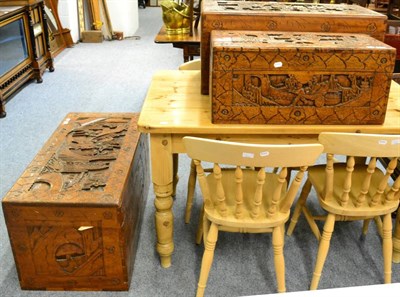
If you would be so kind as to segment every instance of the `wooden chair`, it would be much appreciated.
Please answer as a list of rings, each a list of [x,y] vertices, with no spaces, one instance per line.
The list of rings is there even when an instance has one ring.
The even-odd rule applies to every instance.
[[[197,292],[197,296],[203,296],[212,262],[216,243],[219,231],[249,233],[272,233],[273,248],[278,291],[285,292],[285,271],[283,250],[284,242],[284,224],[288,219],[291,206],[300,186],[301,181],[308,166],[313,164],[324,149],[321,144],[284,145],[270,145],[248,144],[220,141],[190,137],[184,137],[183,141],[188,155],[193,159],[204,202],[204,213],[203,222],[205,251],[203,256]],[[287,167],[297,167],[301,167],[288,188],[286,183]],[[214,163],[213,171],[207,175],[203,170],[202,161]],[[221,170],[221,164],[234,165],[235,169]],[[265,172],[271,167],[280,167],[279,173]],[[247,167],[261,168],[259,170],[247,169]]]
[[[376,218],[378,223],[383,215],[382,231],[384,267],[384,283],[391,283],[392,239],[392,224],[391,213],[398,208],[400,193],[400,180],[399,176],[390,186],[390,177],[396,167],[397,162],[400,155],[400,135],[377,135],[353,133],[320,133],[319,140],[324,147],[324,151],[327,155],[327,164],[315,166],[308,170],[308,179],[303,188],[293,214],[287,233],[291,235],[295,227],[301,212],[303,212],[314,234],[320,242],[313,276],[310,289],[317,289],[324,263],[328,253],[330,241],[334,227],[335,221],[345,221],[364,220],[363,233],[367,230],[366,226],[370,219]],[[306,207],[306,201],[312,186],[316,190],[320,206],[327,212],[327,216],[313,216]],[[391,159],[385,171],[380,170],[376,165],[378,157],[386,157]],[[322,237],[315,220],[325,219]],[[334,162],[334,155],[342,155],[347,157],[345,162]],[[361,156],[364,163],[357,162]]]

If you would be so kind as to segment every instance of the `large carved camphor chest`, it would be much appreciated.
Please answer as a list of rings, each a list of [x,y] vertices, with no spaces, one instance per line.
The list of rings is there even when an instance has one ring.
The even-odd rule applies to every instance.
[[[211,62],[212,72],[211,83],[212,123],[249,124],[380,124],[384,122],[396,53],[395,49],[369,36],[362,34],[304,33],[245,31],[212,31],[212,58]]]
[[[209,94],[209,83],[210,35],[211,31],[216,30],[246,30],[269,31],[308,32],[353,33],[358,33],[367,34],[379,40],[383,41],[385,36],[387,16],[357,5],[298,3],[270,2],[240,1],[225,1],[203,0],[202,8],[201,35],[201,47],[202,79],[201,94]]]
[[[140,228],[142,213],[149,187],[148,150],[147,137],[136,130],[138,114],[126,113],[106,113],[102,114],[86,113],[69,113],[2,201],[4,214],[20,282],[21,289],[54,290],[128,290],[132,273]]]

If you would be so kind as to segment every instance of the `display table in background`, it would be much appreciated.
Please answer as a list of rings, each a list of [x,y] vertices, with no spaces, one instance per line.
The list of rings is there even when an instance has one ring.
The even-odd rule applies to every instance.
[[[155,38],[155,43],[172,43],[173,47],[183,49],[183,58],[184,62],[186,62],[193,59],[194,56],[200,56],[200,28],[193,28],[193,36],[190,36],[190,34],[180,34],[170,35],[166,33],[166,29],[164,24]]]

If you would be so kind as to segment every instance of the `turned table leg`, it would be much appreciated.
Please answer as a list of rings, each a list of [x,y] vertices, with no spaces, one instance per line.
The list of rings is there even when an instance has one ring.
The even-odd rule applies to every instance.
[[[171,137],[168,135],[150,135],[150,149],[152,173],[152,181],[154,186],[155,198],[154,204],[156,209],[155,218],[157,241],[156,249],[160,256],[161,264],[162,267],[167,268],[171,266],[171,256],[174,250],[173,235],[173,216],[172,209],[173,201],[172,197],[173,189],[173,158],[171,144]]]

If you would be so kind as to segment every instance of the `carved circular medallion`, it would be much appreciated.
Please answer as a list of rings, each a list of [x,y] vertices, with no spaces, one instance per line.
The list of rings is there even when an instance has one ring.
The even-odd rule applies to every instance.
[[[305,113],[303,109],[295,109],[291,112],[290,117],[293,119],[299,122],[302,122],[305,118],[306,117]]]
[[[109,202],[113,201],[113,195],[111,194],[105,194],[100,197],[104,200],[104,201]]]
[[[367,30],[369,32],[375,32],[377,29],[377,27],[375,23],[370,23],[369,25],[368,23]]]
[[[103,213],[103,215],[104,219],[108,219],[109,220],[113,218],[113,214],[109,211],[107,211]]]
[[[8,198],[11,199],[16,199],[20,197],[24,192],[24,191],[17,190],[17,191],[10,192],[8,195]]]
[[[380,60],[381,64],[386,64],[387,63],[387,59],[385,58],[383,58]]]
[[[331,29],[331,27],[329,23],[323,23],[321,26],[321,30],[324,32],[329,32]]]
[[[16,209],[12,209],[11,212],[12,217],[16,218],[20,217],[20,212],[21,214],[20,210]]]
[[[267,28],[270,30],[275,30],[277,27],[277,23],[274,21],[269,21],[267,25]]]
[[[218,20],[216,20],[212,22],[212,25],[213,29],[221,29],[223,28],[223,24],[222,21]]]
[[[60,210],[56,210],[55,212],[54,210],[54,215],[57,217],[63,217],[64,216],[64,212]]]
[[[113,246],[109,246],[111,247],[107,247],[106,250],[107,250],[109,254],[114,254],[115,252],[115,247]]]
[[[26,252],[28,250],[27,246],[23,244],[19,244],[17,247],[19,252]]]

